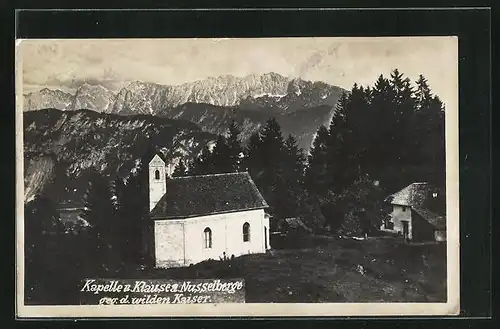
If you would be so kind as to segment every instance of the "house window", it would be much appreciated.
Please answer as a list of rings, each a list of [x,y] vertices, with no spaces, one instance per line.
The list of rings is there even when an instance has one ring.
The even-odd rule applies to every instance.
[[[392,230],[394,229],[394,223],[389,220],[386,220],[385,223],[385,229]]]
[[[204,247],[207,248],[212,248],[212,233],[211,229],[207,227],[207,228],[204,229]]]
[[[404,212],[406,212],[406,208],[404,205],[402,208],[403,213]]]
[[[156,180],[160,180],[160,172],[157,168],[157,170],[155,170],[155,178]]]
[[[250,227],[249,223],[245,223],[243,226],[243,241],[246,242],[250,241]]]

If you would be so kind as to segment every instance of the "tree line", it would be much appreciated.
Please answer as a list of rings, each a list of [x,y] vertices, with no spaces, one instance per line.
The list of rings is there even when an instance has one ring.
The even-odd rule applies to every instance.
[[[329,126],[320,126],[308,154],[298,147],[296,138],[292,135],[284,137],[276,119],[269,119],[263,129],[253,134],[245,145],[238,138],[240,131],[233,121],[226,136],[219,136],[212,150],[207,147],[190,163],[180,162],[174,173],[175,176],[245,171],[249,172],[269,205],[275,220],[271,222],[271,229],[276,229],[277,220],[288,217],[301,217],[308,225],[317,230],[326,228],[330,231],[349,234],[377,230],[387,211],[383,198],[416,181],[425,181],[443,187],[445,178],[444,106],[439,97],[433,94],[426,78],[421,74],[414,83],[395,68],[388,78],[380,75],[373,87],[354,84],[351,90],[341,96]]]
[[[75,231],[70,230],[62,224],[59,214],[51,198],[41,196],[26,204],[24,220],[25,226],[25,300],[27,304],[79,304],[79,294],[78,289],[83,279],[101,277],[126,277],[132,275],[144,265],[150,265],[150,260],[145,255],[142,231],[148,220],[149,207],[147,179],[147,165],[150,157],[155,153],[151,147],[145,154],[135,172],[125,181],[120,176],[113,179],[94,171],[89,173],[89,184],[85,197],[85,204],[82,212],[79,216],[86,225],[76,227]]]

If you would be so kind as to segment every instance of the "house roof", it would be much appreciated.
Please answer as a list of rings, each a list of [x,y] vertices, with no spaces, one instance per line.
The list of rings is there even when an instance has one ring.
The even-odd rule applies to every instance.
[[[437,190],[429,184],[424,182],[418,183],[413,183],[386,198],[386,200],[392,204],[407,206],[415,206],[419,207],[423,206],[429,197],[430,193],[431,193]]]
[[[411,209],[436,228],[441,229],[446,229],[446,218],[443,216],[438,215],[432,212],[425,208],[416,206],[412,206],[412,208]]]
[[[284,220],[287,225],[292,228],[302,228],[307,231],[310,231],[310,228],[303,223],[303,221],[297,218],[285,218]]]
[[[81,209],[85,206],[85,202],[83,197],[77,198],[71,198],[69,197],[65,199],[61,199],[57,202],[56,207],[57,210],[66,210],[77,209]]]
[[[242,172],[238,173],[234,173],[203,175],[172,178],[167,180],[167,192],[159,201],[150,214],[151,219],[176,219],[194,217],[212,214],[267,208],[268,205],[251,178],[248,172]]]

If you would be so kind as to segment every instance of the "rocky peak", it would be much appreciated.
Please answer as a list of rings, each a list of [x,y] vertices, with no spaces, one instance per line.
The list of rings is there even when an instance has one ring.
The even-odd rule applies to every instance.
[[[86,83],[84,83],[77,89],[73,98],[71,105],[71,110],[87,109],[99,112],[108,112],[109,106],[112,101],[114,101],[115,96],[113,92],[104,87],[100,85],[93,85]]]

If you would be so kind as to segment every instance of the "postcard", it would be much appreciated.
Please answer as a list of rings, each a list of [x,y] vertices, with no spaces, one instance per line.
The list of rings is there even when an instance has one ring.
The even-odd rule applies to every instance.
[[[21,39],[16,42],[16,171],[17,314],[20,318],[97,317],[248,317],[457,315],[460,310],[458,148],[458,39],[453,36],[436,37],[353,37],[145,39]]]

